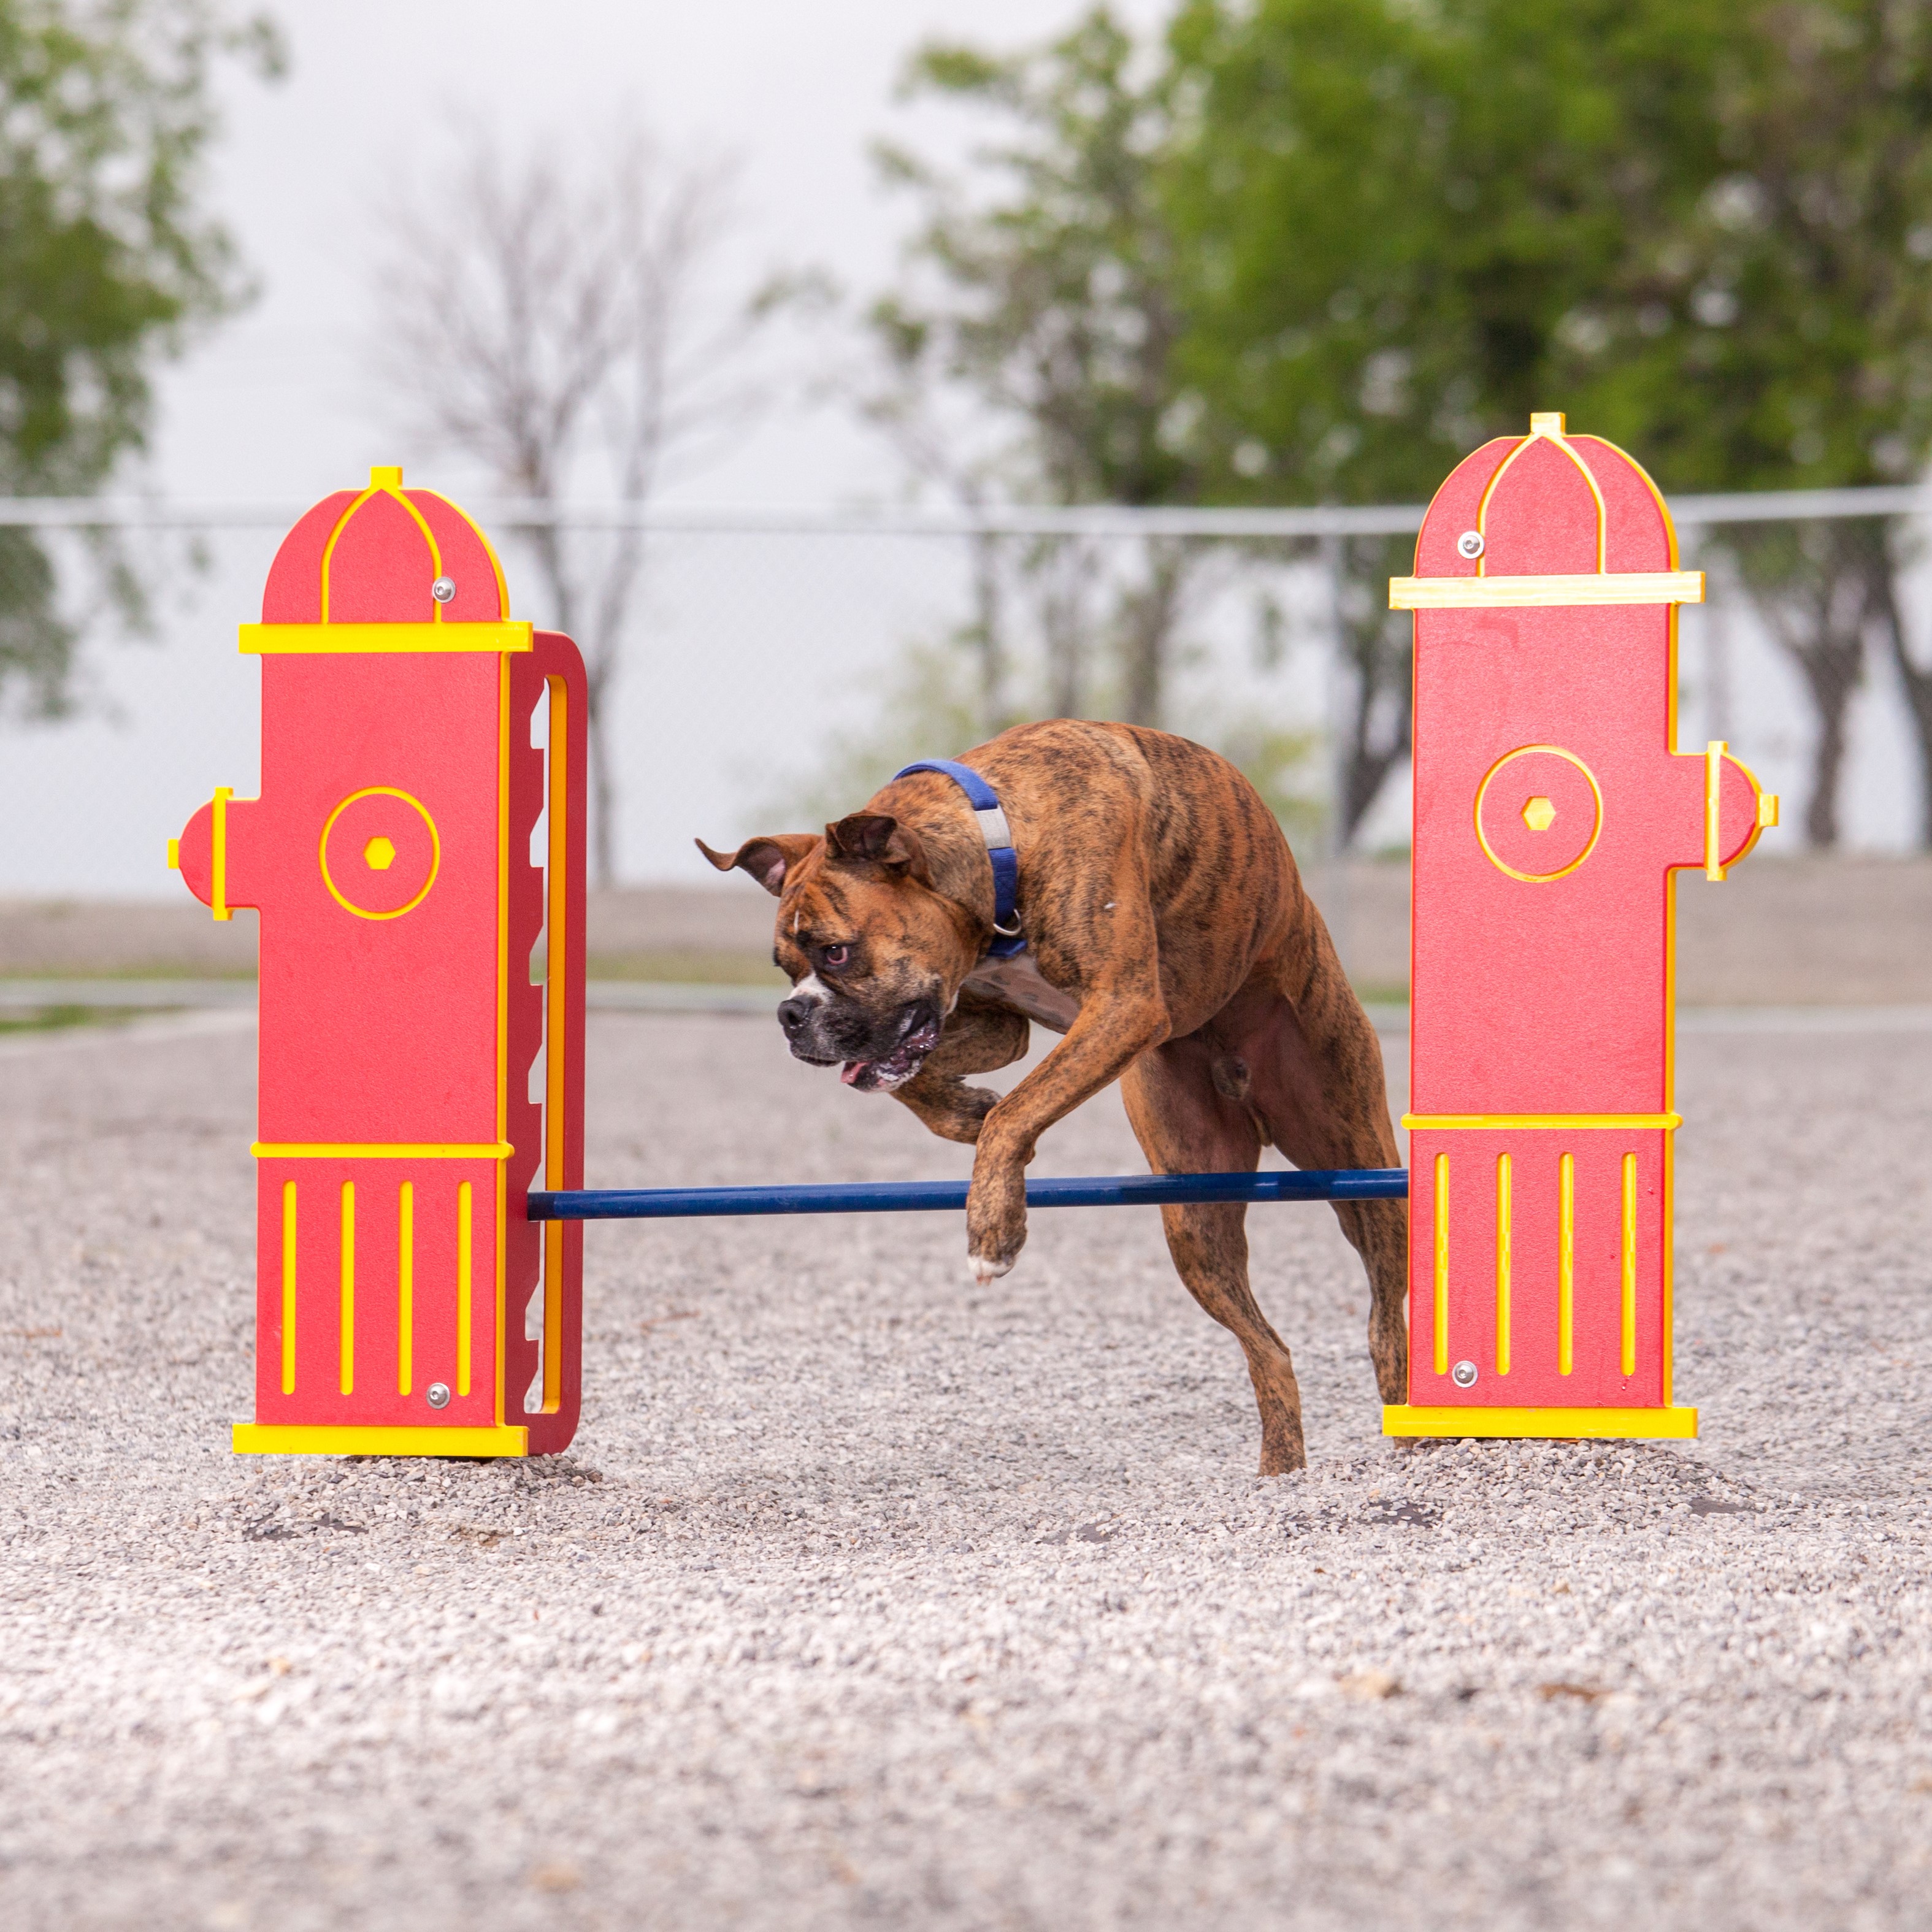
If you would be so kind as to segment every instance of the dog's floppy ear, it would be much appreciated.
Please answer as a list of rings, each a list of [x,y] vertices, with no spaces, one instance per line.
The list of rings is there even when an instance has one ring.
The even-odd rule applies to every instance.
[[[750,839],[729,854],[713,850],[700,838],[694,842],[708,860],[719,871],[745,869],[775,897],[781,895],[785,878],[820,842],[817,835],[798,834],[761,836]]]
[[[858,862],[874,864],[907,872],[922,883],[931,883],[922,845],[916,832],[889,814],[862,812],[851,814],[826,828],[829,856]]]

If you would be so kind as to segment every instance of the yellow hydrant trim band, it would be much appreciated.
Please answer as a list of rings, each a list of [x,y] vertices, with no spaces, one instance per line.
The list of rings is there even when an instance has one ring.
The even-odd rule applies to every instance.
[[[528,1429],[519,1426],[433,1426],[236,1424],[232,1426],[232,1452],[256,1454],[520,1456],[527,1455]]]
[[[308,1159],[380,1158],[435,1160],[454,1159],[502,1160],[514,1151],[512,1143],[500,1142],[472,1144],[320,1144],[256,1142],[251,1144],[251,1154],[258,1159]]]
[[[1673,571],[1658,572],[1602,572],[1487,577],[1394,578],[1390,580],[1389,608],[1395,610],[1701,603],[1705,601],[1705,574],[1700,572]]]
[[[526,652],[533,650],[534,623],[526,620],[496,622],[376,623],[251,624],[239,626],[239,649],[242,654]]]
[[[1630,1131],[1674,1130],[1682,1125],[1682,1116],[1676,1112],[1643,1114],[1502,1114],[1403,1115],[1402,1125],[1411,1130],[1619,1130]]]
[[[1698,1411],[1694,1407],[1618,1408],[1497,1407],[1444,1406],[1384,1405],[1382,1433],[1396,1437],[1562,1438],[1578,1438],[1694,1439],[1698,1433]]]

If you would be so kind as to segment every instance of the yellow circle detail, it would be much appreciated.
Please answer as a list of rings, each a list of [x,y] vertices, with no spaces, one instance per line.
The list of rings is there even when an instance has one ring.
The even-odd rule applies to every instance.
[[[331,813],[322,829],[319,850],[320,868],[326,886],[337,902],[356,916],[374,920],[387,920],[400,917],[419,905],[433,886],[440,869],[440,838],[434,819],[418,800],[400,788],[381,786],[366,788],[342,800]],[[422,886],[404,905],[388,910],[372,910],[354,903],[338,886],[331,873],[327,855],[329,835],[343,812],[360,800],[373,796],[395,797],[418,813],[430,834],[431,856],[428,874]]]
[[[1574,872],[1588,859],[1600,836],[1603,823],[1603,799],[1600,788],[1589,767],[1576,754],[1556,746],[1538,744],[1517,748],[1497,760],[1485,775],[1476,796],[1474,814],[1475,832],[1485,855],[1502,873],[1524,883],[1549,883]],[[1557,869],[1539,874],[1520,870],[1506,863],[1493,849],[1483,826],[1484,803],[1492,782],[1516,759],[1536,754],[1545,754],[1560,758],[1580,772],[1590,788],[1594,808],[1594,820],[1588,844],[1574,860]],[[1536,830],[1545,830],[1557,816],[1552,807],[1544,826],[1531,827]]]

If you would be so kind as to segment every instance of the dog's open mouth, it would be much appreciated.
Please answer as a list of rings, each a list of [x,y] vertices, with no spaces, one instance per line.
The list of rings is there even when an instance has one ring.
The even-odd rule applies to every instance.
[[[888,1055],[871,1060],[853,1060],[844,1062],[842,1072],[842,1082],[860,1091],[892,1090],[913,1077],[939,1040],[941,1024],[937,1018],[928,1018],[914,1027]]]

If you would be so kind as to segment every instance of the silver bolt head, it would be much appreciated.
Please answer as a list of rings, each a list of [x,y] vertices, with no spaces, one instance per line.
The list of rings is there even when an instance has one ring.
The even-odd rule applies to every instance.
[[[1486,546],[1484,538],[1481,532],[1472,530],[1462,532],[1456,540],[1456,548],[1460,555],[1467,560],[1478,559],[1484,554]]]
[[[1465,1389],[1472,1387],[1478,1379],[1478,1370],[1474,1362],[1466,1359],[1456,1363],[1451,1371],[1451,1379],[1457,1388]]]
[[[447,1406],[451,1399],[451,1391],[448,1385],[440,1382],[430,1384],[427,1391],[427,1400],[433,1409],[440,1410]]]
[[[431,586],[431,595],[436,602],[446,604],[452,599],[455,594],[457,587],[454,580],[446,576],[442,576],[435,580]]]

